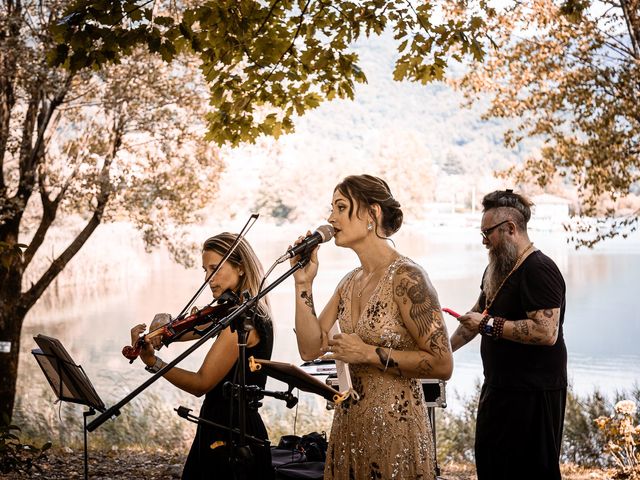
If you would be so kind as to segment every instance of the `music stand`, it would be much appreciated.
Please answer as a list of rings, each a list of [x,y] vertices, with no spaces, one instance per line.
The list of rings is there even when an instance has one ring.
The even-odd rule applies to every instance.
[[[95,410],[102,412],[106,411],[106,406],[97,393],[81,366],[75,364],[73,360],[60,341],[52,337],[40,334],[33,337],[40,349],[32,349],[32,353],[59,401],[65,401],[87,406],[90,410],[83,412],[84,420],[84,479],[88,479],[87,428],[87,417],[95,414]]]

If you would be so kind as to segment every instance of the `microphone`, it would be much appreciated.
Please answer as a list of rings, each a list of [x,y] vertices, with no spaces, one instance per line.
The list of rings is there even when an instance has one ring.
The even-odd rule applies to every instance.
[[[309,252],[315,247],[321,243],[329,241],[334,236],[335,231],[332,225],[327,224],[319,227],[312,234],[305,237],[301,243],[288,249],[287,252],[278,259],[277,263],[281,263],[292,257]]]

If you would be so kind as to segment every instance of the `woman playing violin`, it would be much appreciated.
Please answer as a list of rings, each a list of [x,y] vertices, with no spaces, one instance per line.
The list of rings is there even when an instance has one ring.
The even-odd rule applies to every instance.
[[[238,335],[228,327],[219,334],[207,353],[201,367],[194,372],[175,367],[165,373],[163,377],[177,387],[196,396],[206,395],[200,413],[200,417],[225,426],[238,427],[238,400],[231,401],[223,395],[223,385],[228,381],[234,382],[238,356]],[[209,478],[232,479],[236,476],[231,461],[230,432],[200,424],[183,469],[182,479],[200,479]],[[227,289],[239,294],[247,289],[252,296],[257,294],[263,274],[262,266],[249,243],[242,239],[235,250],[209,282],[213,297],[217,300]],[[273,345],[273,332],[269,307],[265,297],[259,301],[254,328],[249,332],[247,344],[247,358],[252,355],[257,358],[270,359]],[[206,277],[216,268],[236,238],[237,234],[221,233],[205,241],[202,252],[202,264]],[[271,470],[270,451],[266,448],[251,445],[253,460],[248,467],[247,479],[269,478]],[[165,364],[154,352],[154,347],[159,350],[161,338],[155,337],[145,343],[140,353],[140,358],[151,372],[158,372]],[[263,439],[269,438],[264,424],[256,409],[247,409],[246,434]],[[251,372],[246,366],[246,384],[265,388],[266,375],[259,372]],[[131,329],[131,339],[134,346],[145,330],[147,325],[140,324]],[[159,314],[153,319],[152,330],[167,320],[168,314]],[[196,331],[182,336],[179,340],[191,340],[200,338]]]

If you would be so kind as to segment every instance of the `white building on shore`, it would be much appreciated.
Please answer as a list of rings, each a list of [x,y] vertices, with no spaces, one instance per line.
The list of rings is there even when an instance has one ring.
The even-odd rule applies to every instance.
[[[555,230],[562,229],[564,224],[568,222],[570,218],[570,201],[561,197],[545,193],[531,197],[534,204],[532,214],[532,218],[530,224],[531,228],[539,230]]]

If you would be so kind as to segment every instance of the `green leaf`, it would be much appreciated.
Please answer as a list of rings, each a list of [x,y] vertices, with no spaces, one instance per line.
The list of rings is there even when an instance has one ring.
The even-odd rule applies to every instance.
[[[393,78],[395,81],[399,81],[403,80],[406,76],[409,68],[409,64],[405,61],[399,60],[396,63],[396,64],[395,68],[393,72]]]
[[[306,106],[308,109],[312,109],[318,107],[322,101],[322,97],[316,93],[308,93],[304,98],[304,102]]]
[[[172,17],[164,16],[158,16],[153,19],[155,24],[162,26],[169,27],[174,25],[174,20]],[[185,27],[182,25],[181,23],[181,27]]]

